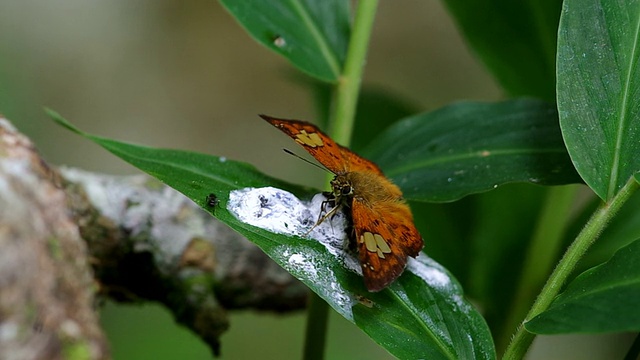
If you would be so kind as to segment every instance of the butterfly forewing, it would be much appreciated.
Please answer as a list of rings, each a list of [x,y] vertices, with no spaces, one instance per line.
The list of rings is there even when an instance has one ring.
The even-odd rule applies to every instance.
[[[343,154],[343,158],[346,159],[347,164],[348,168],[347,171],[352,171],[371,172],[379,176],[384,176],[382,172],[378,166],[374,163],[366,159],[365,159],[354,153],[347,148],[340,146]]]
[[[259,115],[265,120],[288,135],[307,150],[311,155],[329,170],[335,174],[351,171],[369,171],[378,174],[382,174],[381,170],[373,163],[359,156],[348,149],[338,144],[312,124],[307,122],[296,120],[279,119],[263,115]]]

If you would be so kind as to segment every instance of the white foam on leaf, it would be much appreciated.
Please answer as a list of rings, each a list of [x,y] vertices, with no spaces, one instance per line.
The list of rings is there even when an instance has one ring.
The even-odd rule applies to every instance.
[[[280,258],[284,268],[293,275],[303,277],[307,279],[314,284],[317,292],[321,297],[327,299],[341,315],[348,319],[353,320],[353,314],[352,309],[353,305],[357,303],[356,297],[341,286],[332,270],[321,262],[322,255],[318,253],[313,253],[314,249],[304,254],[294,252],[283,246],[276,249],[279,254],[275,256]]]
[[[439,264],[423,253],[421,253],[415,259],[411,258],[408,259],[407,270],[421,278],[431,287],[443,289],[452,286],[450,278],[445,269]]]
[[[348,249],[348,237],[346,231],[348,224],[345,214],[340,210],[314,227],[321,215],[331,210],[326,197],[322,194],[316,194],[310,202],[301,201],[291,193],[272,187],[248,188],[232,191],[226,208],[242,222],[276,233],[297,236],[321,243],[345,268],[362,275],[361,267],[356,257]],[[354,296],[342,287],[330,267],[322,263],[323,254],[317,253],[311,248],[302,253],[292,251],[289,247],[283,245],[275,248],[271,255],[278,259],[284,268],[296,277],[305,278],[315,285],[316,290],[324,299],[330,299],[336,310],[349,319],[354,319],[351,308],[357,301]]]
[[[314,227],[321,215],[331,210],[326,197],[322,194],[316,194],[310,202],[301,201],[292,194],[283,190],[271,187],[262,188],[248,188],[232,191],[226,208],[242,222],[277,233],[297,236],[318,241],[348,269],[362,275],[361,267],[355,255],[348,251],[348,237],[346,231],[348,224],[345,214],[340,210]]]
[[[345,268],[362,275],[361,268],[356,256],[348,249],[347,218],[341,210],[315,227],[321,213],[325,214],[332,209],[326,202],[327,198],[322,194],[316,194],[310,202],[302,201],[292,194],[283,190],[271,187],[263,188],[248,188],[232,191],[226,208],[242,222],[276,233],[299,237],[321,243],[330,255],[337,259]],[[311,247],[300,250],[293,250],[290,246],[281,245],[274,248],[271,254],[289,273],[314,285],[315,291],[322,297],[328,300],[337,311],[348,319],[353,319],[352,306],[358,302],[356,296],[342,287],[331,267],[326,264],[326,253],[321,253]],[[419,277],[430,287],[447,292],[458,292],[447,271],[439,264],[422,253],[416,258],[408,258],[407,270]],[[458,310],[468,312],[470,307],[459,293],[453,297]],[[406,302],[411,302],[401,291],[398,295]]]

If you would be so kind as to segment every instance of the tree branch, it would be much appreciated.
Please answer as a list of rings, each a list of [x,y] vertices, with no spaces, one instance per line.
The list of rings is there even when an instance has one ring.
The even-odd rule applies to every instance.
[[[95,311],[91,306],[93,301],[91,269],[98,285],[98,294],[119,301],[133,302],[152,301],[162,303],[173,313],[176,320],[199,335],[217,355],[219,347],[219,335],[229,327],[225,309],[254,309],[282,312],[304,308],[307,288],[273,262],[258,248],[201,209],[185,196],[146,176],[109,176],[67,168],[57,169],[47,166],[27,139],[16,132],[5,119],[0,125],[1,142],[0,147],[5,155],[0,154],[0,201],[5,202],[0,226],[35,227],[40,236],[37,244],[26,244],[24,238],[33,236],[0,231],[0,266],[7,269],[0,272],[0,330],[6,325],[4,311],[14,312],[16,308],[4,310],[4,299],[8,289],[4,277],[21,276],[13,283],[33,292],[47,276],[57,283],[64,274],[84,295],[72,293],[62,302],[74,313],[78,313],[78,301],[87,302],[86,315],[93,321],[79,323],[92,329],[85,334],[95,334],[90,343],[91,358],[108,357],[104,337],[98,327]],[[2,257],[16,259],[18,249],[35,256],[33,249],[39,245],[52,264],[46,269],[34,266],[34,277],[22,280],[25,264],[38,264],[37,259],[2,261]],[[8,164],[8,155],[20,150],[27,153],[20,166]],[[1,185],[5,182],[24,190],[32,196],[8,198],[21,193]],[[68,232],[73,234],[74,248],[61,243]],[[5,237],[12,239],[25,249],[5,247]],[[43,228],[35,214],[37,209],[44,213],[47,226]],[[43,185],[30,180],[36,170]],[[6,168],[21,170],[18,174],[7,173]],[[28,294],[19,294],[16,301],[22,302]],[[50,303],[43,301],[35,308],[47,307]],[[49,201],[42,205],[34,200]],[[0,336],[0,349],[4,347]]]
[[[66,210],[66,197],[56,173],[43,162],[28,139],[16,131],[7,120],[0,117],[0,359],[60,359],[69,354],[87,358],[100,359],[108,357],[106,340],[100,328],[94,307],[93,280],[86,256],[86,245],[82,240],[76,226]]]

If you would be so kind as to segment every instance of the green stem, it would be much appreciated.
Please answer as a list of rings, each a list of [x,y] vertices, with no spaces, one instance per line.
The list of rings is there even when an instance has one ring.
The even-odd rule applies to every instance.
[[[605,203],[599,207],[567,250],[550,277],[531,308],[525,319],[519,326],[503,357],[505,359],[522,359],[536,336],[526,331],[524,324],[547,309],[553,300],[557,296],[568,277],[584,254],[601,233],[606,226],[632,194],[638,189],[639,185],[632,177],[619,192],[611,199],[609,203]]]
[[[378,0],[359,0],[355,16],[353,27],[343,71],[336,85],[334,96],[333,112],[330,123],[329,134],[337,143],[348,146],[351,138],[360,87],[369,41],[377,7]]]
[[[568,223],[566,215],[572,207],[578,189],[577,185],[568,187],[551,187],[547,192],[544,205],[540,212],[540,216],[536,225],[522,270],[515,297],[512,301],[511,309],[501,327],[501,336],[497,336],[497,349],[502,352],[507,345],[510,338],[510,331],[518,326],[518,322],[525,316],[535,297],[552,271],[553,267],[559,256],[566,227]]]
[[[326,332],[328,321],[329,309],[327,303],[315,293],[310,292],[308,302],[308,314],[306,328],[306,336],[304,348],[303,359],[308,360],[321,360],[324,356],[324,352],[326,336]]]
[[[370,37],[377,7],[378,0],[359,0],[357,7],[352,32],[342,74],[334,90],[334,107],[329,126],[329,135],[338,143],[345,146],[349,145],[354,124],[356,107]],[[308,315],[306,329],[304,351],[304,359],[323,359],[329,311],[327,303],[314,293],[310,293]]]

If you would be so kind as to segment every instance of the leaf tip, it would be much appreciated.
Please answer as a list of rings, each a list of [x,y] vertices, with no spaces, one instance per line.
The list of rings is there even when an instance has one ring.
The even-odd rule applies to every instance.
[[[47,115],[55,122],[59,125],[73,132],[78,134],[83,135],[84,133],[73,125],[68,121],[61,116],[60,114],[53,110],[45,106],[44,110]]]

